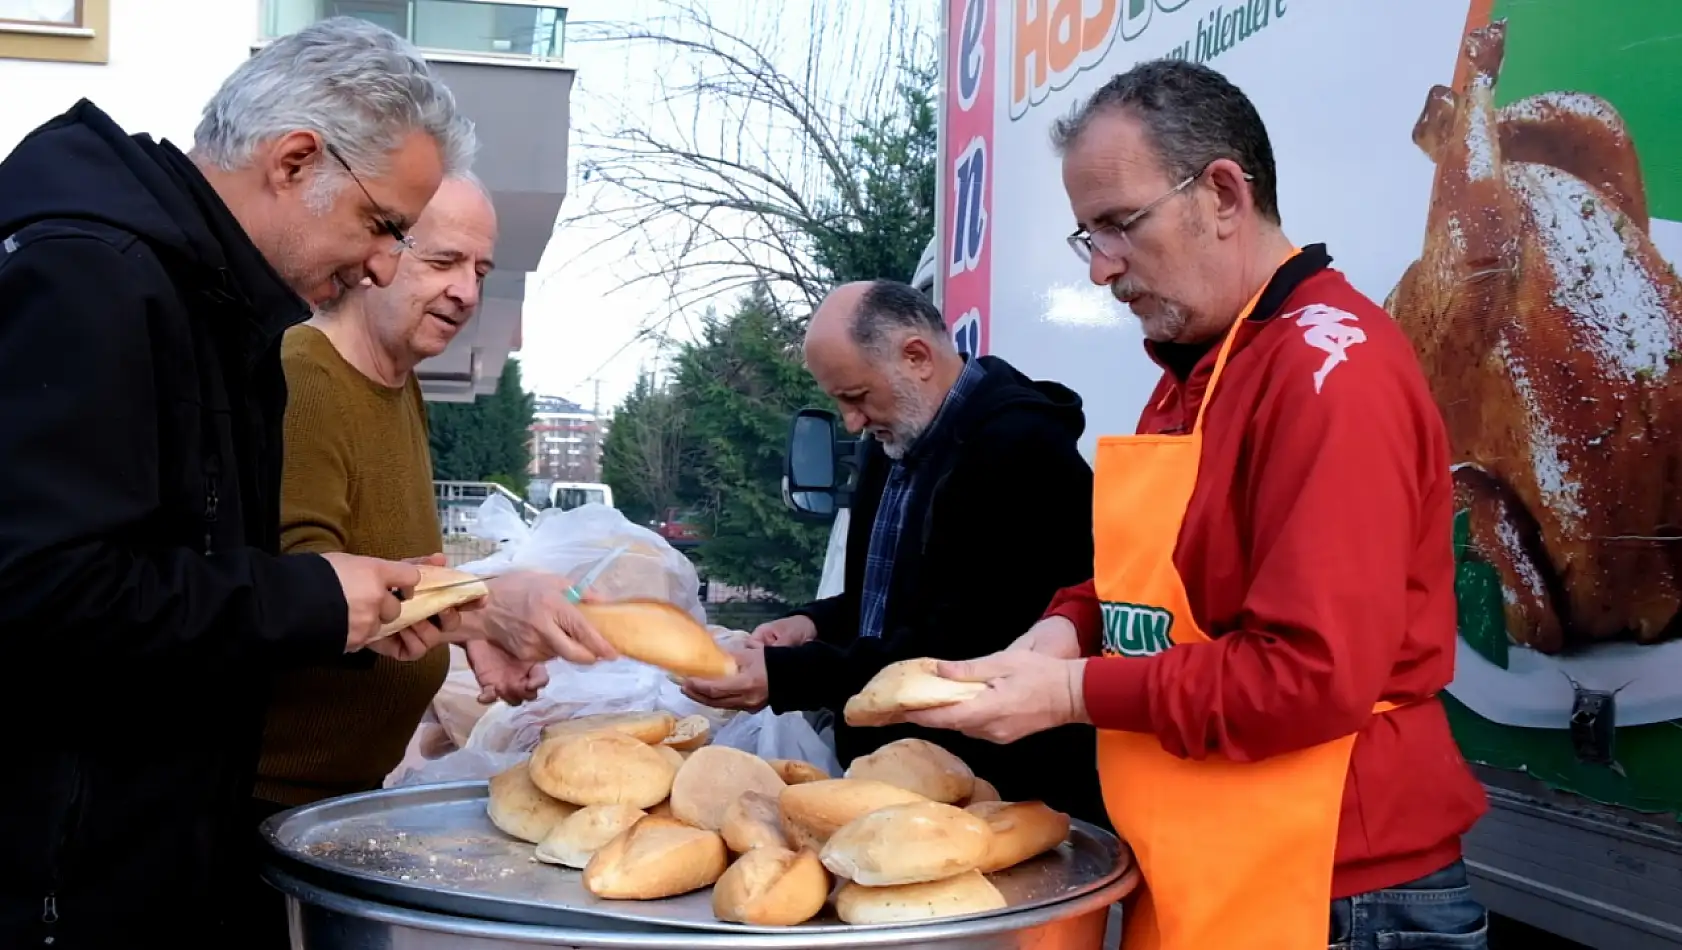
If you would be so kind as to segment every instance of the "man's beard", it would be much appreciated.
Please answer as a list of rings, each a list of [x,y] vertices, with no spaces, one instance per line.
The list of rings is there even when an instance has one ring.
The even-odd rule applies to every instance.
[[[1154,342],[1172,342],[1183,334],[1189,321],[1189,315],[1181,304],[1161,297],[1152,297],[1157,312],[1150,315],[1141,314],[1127,301],[1149,294],[1142,286],[1128,279],[1124,278],[1111,285],[1112,295],[1120,302],[1125,303],[1139,320],[1145,337]]]
[[[894,400],[895,422],[888,426],[877,429],[873,433],[889,458],[896,460],[903,458],[932,422],[935,412],[913,381],[909,377],[893,375],[891,383]],[[884,430],[888,438],[883,438]]]

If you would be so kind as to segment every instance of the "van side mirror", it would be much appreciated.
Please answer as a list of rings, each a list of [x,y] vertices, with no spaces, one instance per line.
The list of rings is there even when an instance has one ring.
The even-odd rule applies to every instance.
[[[783,490],[785,504],[802,520],[825,521],[832,519],[847,502],[852,453],[848,452],[845,464],[840,459],[837,418],[834,413],[821,409],[808,408],[799,411],[792,423],[784,465]]]

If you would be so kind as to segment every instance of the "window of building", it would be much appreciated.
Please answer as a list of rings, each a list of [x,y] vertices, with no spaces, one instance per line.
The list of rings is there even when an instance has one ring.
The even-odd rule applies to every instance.
[[[110,0],[0,0],[0,59],[19,59],[102,64],[108,61],[108,32]]]

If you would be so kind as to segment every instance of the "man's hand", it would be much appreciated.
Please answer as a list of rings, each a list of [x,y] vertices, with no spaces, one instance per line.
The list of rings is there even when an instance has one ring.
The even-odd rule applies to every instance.
[[[738,664],[738,672],[733,676],[714,679],[688,678],[682,684],[683,691],[690,699],[712,708],[741,710],[751,712],[764,708],[768,701],[768,679],[762,646],[749,645],[730,651]]]
[[[1079,659],[1082,655],[1078,633],[1073,623],[1065,617],[1055,616],[1041,620],[1025,634],[1010,645],[1009,650],[1027,650],[1060,659],[1071,660]]]
[[[514,658],[499,646],[489,641],[478,640],[465,643],[464,648],[468,662],[481,689],[478,700],[481,704],[488,705],[500,700],[515,707],[526,701],[535,699],[549,680],[544,662],[531,663]]]
[[[514,659],[531,664],[559,657],[575,664],[588,665],[598,661],[617,659],[618,653],[588,622],[565,595],[571,583],[563,576],[541,572],[516,572],[487,580],[491,595],[482,615],[474,618],[474,626],[480,628],[467,634],[470,639],[486,639],[498,645]]]
[[[745,642],[749,646],[797,646],[814,640],[818,634],[815,624],[810,617],[803,615],[795,615],[766,623],[759,626],[749,635]]]
[[[334,552],[322,555],[335,570],[348,605],[346,652],[358,650],[376,641],[382,625],[399,617],[401,602],[391,591],[400,590],[405,598],[411,596],[419,580],[419,571],[414,565]]]
[[[1065,724],[1086,721],[1083,685],[1085,659],[1060,659],[1034,650],[1010,649],[972,661],[941,661],[936,674],[957,681],[987,682],[989,689],[975,698],[952,706],[907,713],[904,720],[917,725],[957,731],[969,736],[1003,744]]]

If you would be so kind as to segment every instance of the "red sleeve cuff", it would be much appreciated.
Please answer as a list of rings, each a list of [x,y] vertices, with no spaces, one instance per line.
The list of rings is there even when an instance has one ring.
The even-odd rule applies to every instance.
[[[1096,656],[1101,652],[1102,632],[1102,617],[1100,603],[1096,597],[1092,581],[1059,591],[1042,618],[1061,617],[1068,620],[1075,627],[1084,656]]]
[[[1144,657],[1102,656],[1088,659],[1085,663],[1083,678],[1083,691],[1088,719],[1097,729],[1153,734],[1148,687],[1149,666],[1155,658]]]

